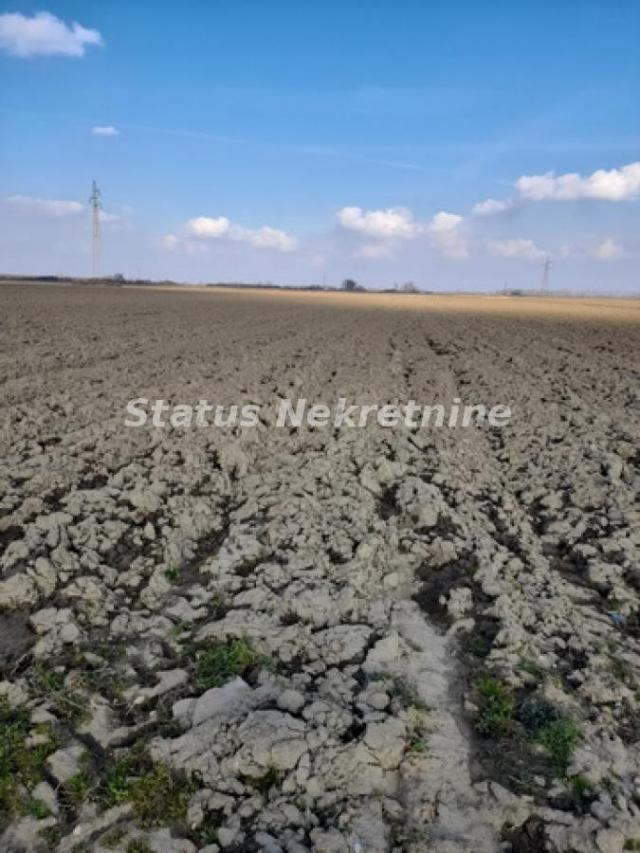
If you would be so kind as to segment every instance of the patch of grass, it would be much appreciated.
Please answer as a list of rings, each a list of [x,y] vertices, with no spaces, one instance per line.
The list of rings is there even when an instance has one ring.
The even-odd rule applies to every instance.
[[[33,669],[31,677],[33,687],[40,696],[50,702],[53,711],[60,720],[70,725],[77,725],[87,718],[87,702],[82,695],[66,687],[63,674],[42,664],[38,664]]]
[[[35,798],[31,798],[26,805],[25,812],[29,815],[39,820],[50,816],[51,812],[47,805],[41,800]]]
[[[581,813],[586,813],[591,803],[595,799],[596,794],[590,782],[582,775],[572,777],[570,785],[573,798],[578,811]]]
[[[625,840],[623,849],[629,851],[640,851],[640,839],[627,838]]]
[[[195,842],[198,848],[210,845],[217,844],[218,838],[218,830],[223,825],[224,817],[222,811],[215,811],[207,811],[201,824],[189,834],[190,839]]]
[[[29,791],[43,778],[42,772],[45,760],[56,748],[55,736],[49,727],[44,725],[31,726],[29,711],[24,708],[13,708],[6,702],[0,700],[0,827],[6,826],[14,815],[29,812],[35,801],[24,798],[24,790]],[[43,743],[29,747],[26,742],[31,734],[45,735],[46,739]]]
[[[126,832],[124,828],[116,826],[105,834],[100,840],[100,845],[104,847],[111,848],[115,847],[120,844],[120,843],[126,835]]]
[[[227,612],[229,611],[230,607],[229,599],[222,593],[216,592],[210,600],[207,605],[210,616],[213,619],[222,619]]]
[[[525,729],[528,736],[532,737],[536,736],[539,731],[549,724],[557,720],[561,716],[559,711],[554,704],[542,696],[536,695],[526,697],[521,703],[517,710],[517,719],[521,722]]]
[[[627,661],[619,657],[611,657],[610,660],[611,672],[614,677],[621,682],[629,687],[633,687],[635,682],[635,675],[633,666]]]
[[[581,730],[576,721],[568,717],[560,717],[541,728],[536,735],[536,741],[546,748],[549,753],[554,770],[561,775],[565,775],[573,751],[582,738]]]
[[[421,711],[428,711],[427,705],[420,696],[415,686],[400,678],[395,678],[393,682],[392,696],[397,700],[403,709],[414,708]]]
[[[188,801],[194,789],[192,785],[174,775],[166,765],[156,764],[146,773],[134,781],[130,790],[130,798],[140,821],[140,825],[144,827],[150,827],[162,824],[183,821],[186,816]]]
[[[177,567],[170,567],[164,571],[164,575],[167,580],[171,583],[175,584],[179,584],[182,579],[182,575],[180,569]]]
[[[153,762],[144,750],[135,748],[107,765],[97,797],[107,808],[125,802],[132,803],[140,825],[145,828],[181,822],[185,820],[188,801],[195,789],[194,785],[175,773],[166,765]]]
[[[263,794],[267,794],[273,787],[280,784],[282,780],[282,775],[275,767],[270,767],[262,776],[254,777],[249,780],[251,785],[258,791]]]
[[[92,781],[88,772],[83,770],[71,777],[64,783],[63,790],[63,797],[76,811],[87,798],[92,788]]]
[[[152,853],[152,849],[146,840],[142,838],[136,838],[130,840],[127,845],[127,853]]]
[[[47,849],[51,850],[55,850],[62,839],[64,835],[64,829],[58,824],[45,827],[39,831],[38,835],[43,841],[47,845]]]
[[[244,639],[235,639],[222,643],[216,643],[196,652],[195,671],[193,682],[197,690],[205,691],[213,687],[218,687],[222,686],[237,676],[245,676],[250,670],[259,665],[265,665],[270,662],[266,657],[258,655],[249,642]]]
[[[531,659],[526,657],[522,657],[520,663],[520,668],[525,672],[533,677],[538,680],[542,679],[544,673],[542,669]]]
[[[476,682],[475,687],[478,703],[478,715],[475,722],[475,727],[478,733],[486,737],[498,737],[507,735],[511,731],[516,703],[510,688],[500,680],[492,676],[484,676]]]
[[[413,734],[408,743],[408,751],[421,754],[427,751],[427,742],[423,735],[419,731]]]
[[[190,631],[192,628],[192,623],[188,622],[180,621],[174,625],[170,632],[171,636],[176,639],[186,632]]]

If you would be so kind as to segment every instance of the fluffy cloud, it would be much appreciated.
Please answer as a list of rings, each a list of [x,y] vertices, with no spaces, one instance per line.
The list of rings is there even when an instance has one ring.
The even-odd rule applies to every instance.
[[[623,246],[618,241],[611,237],[608,237],[599,244],[593,251],[593,257],[599,260],[610,260],[620,257],[623,253]]]
[[[86,28],[75,22],[69,25],[47,12],[39,12],[31,18],[19,13],[0,14],[0,49],[11,55],[23,58],[35,56],[56,55],[79,57],[83,56],[88,45],[102,45],[102,35],[96,30]]]
[[[377,243],[372,244],[366,244],[358,249],[355,253],[355,257],[360,257],[368,259],[378,259],[388,257],[392,254],[393,248],[389,243]]]
[[[460,259],[468,256],[466,244],[460,230],[463,218],[457,215],[444,212],[437,213],[430,222],[418,222],[408,209],[401,207],[375,211],[363,211],[360,207],[350,206],[338,210],[337,217],[342,227],[378,241],[378,243],[368,243],[357,250],[356,257],[377,258],[389,256],[398,240],[411,240],[421,236],[427,236],[434,247],[447,257]]]
[[[493,255],[510,258],[524,258],[532,260],[542,259],[547,254],[536,245],[532,240],[523,238],[516,238],[503,241],[489,241],[488,246],[489,252]]]
[[[582,176],[576,173],[568,173],[557,177],[552,171],[543,175],[523,176],[516,182],[516,187],[523,198],[532,201],[552,200],[567,201],[582,199],[595,199],[613,201],[628,201],[637,198],[640,193],[640,160],[617,169],[605,170],[598,170],[587,176]]]
[[[119,135],[119,131],[113,126],[93,126],[92,131],[93,135],[100,136],[111,137]]]
[[[161,247],[169,251],[174,252],[180,251],[189,254],[196,254],[200,252],[206,251],[206,247],[201,243],[194,241],[184,239],[172,233],[168,233],[161,238],[160,243]]]
[[[356,206],[348,206],[338,211],[337,216],[339,222],[343,228],[361,233],[367,236],[382,239],[410,239],[420,234],[421,226],[414,220],[410,211],[405,208],[391,208],[384,210],[366,212]]]
[[[193,236],[201,238],[219,238],[228,236],[231,226],[230,220],[225,217],[210,218],[202,216],[189,220],[186,226],[186,231]]]
[[[16,209],[23,213],[59,218],[76,215],[82,212],[84,208],[80,202],[63,200],[53,200],[18,195],[6,198],[6,202]]]
[[[482,202],[476,203],[472,209],[472,213],[477,216],[492,216],[509,210],[513,207],[513,203],[511,199],[503,200],[498,200],[490,198]]]
[[[284,231],[267,226],[256,229],[250,229],[233,223],[226,217],[222,216],[213,218],[201,216],[189,220],[184,227],[184,231],[187,237],[199,240],[224,240],[245,243],[256,248],[271,249],[282,252],[289,252],[294,250],[297,244],[295,239]],[[185,241],[175,235],[170,234],[165,236],[164,241],[165,247],[171,249],[184,247]]]
[[[432,244],[446,257],[453,259],[463,259],[468,257],[468,251],[464,237],[460,230],[463,220],[462,216],[442,211],[436,214],[425,228],[430,237]]]

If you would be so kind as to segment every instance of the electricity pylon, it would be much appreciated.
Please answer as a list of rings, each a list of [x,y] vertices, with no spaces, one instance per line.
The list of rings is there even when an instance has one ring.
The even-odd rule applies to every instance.
[[[549,256],[547,256],[544,261],[541,281],[541,285],[540,289],[542,294],[548,293],[549,287],[549,281],[551,266],[551,260]]]
[[[101,194],[94,179],[92,183],[92,188],[89,200],[92,212],[92,276],[95,278],[99,277],[101,270],[101,217],[100,212],[102,208]]]

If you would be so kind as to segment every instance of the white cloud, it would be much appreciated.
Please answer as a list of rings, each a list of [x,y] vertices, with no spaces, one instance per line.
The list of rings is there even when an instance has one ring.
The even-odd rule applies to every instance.
[[[161,245],[168,250],[172,251],[179,248],[180,242],[180,238],[176,235],[172,233],[168,233],[161,238]]]
[[[92,131],[93,135],[109,137],[118,136],[120,132],[113,126],[93,126]]]
[[[121,215],[101,210],[100,209],[99,214],[100,221],[106,224],[122,223],[123,219]]]
[[[411,211],[401,207],[382,210],[365,212],[358,206],[348,206],[338,211],[337,218],[343,228],[361,233],[371,237],[382,239],[410,239],[420,234],[421,226],[414,220]]]
[[[599,260],[610,260],[620,257],[623,253],[623,247],[615,238],[609,237],[601,242],[593,251],[593,257]]]
[[[185,226],[185,232],[189,236],[201,239],[219,239],[246,243],[257,248],[271,249],[282,252],[288,252],[294,250],[297,244],[296,240],[284,231],[267,226],[256,229],[250,229],[233,223],[226,217],[222,216],[213,218],[201,216],[188,221]]]
[[[366,244],[360,248],[354,253],[356,257],[360,257],[370,259],[376,259],[388,257],[392,254],[393,248],[389,243],[379,243],[375,244]]]
[[[576,173],[568,173],[557,177],[552,171],[543,175],[523,176],[516,182],[516,186],[523,198],[533,201],[551,200],[568,201],[580,199],[596,199],[614,201],[627,201],[635,199],[640,193],[640,161],[623,166],[619,169],[598,170],[587,176],[582,176]]]
[[[460,230],[463,218],[457,215],[441,212],[435,215],[430,222],[418,222],[408,209],[401,207],[375,211],[363,211],[360,207],[350,206],[338,210],[337,217],[343,228],[365,235],[381,242],[366,244],[356,251],[356,256],[372,258],[389,256],[393,248],[393,244],[399,240],[411,240],[421,236],[428,236],[433,246],[447,257],[460,259],[468,256],[466,244]]]
[[[492,216],[506,211],[511,209],[513,205],[512,199],[502,200],[498,200],[491,198],[482,202],[476,203],[472,209],[472,213],[477,216]]]
[[[523,238],[516,238],[503,241],[489,241],[488,246],[489,252],[494,255],[509,258],[524,258],[532,260],[541,259],[546,256],[545,252],[535,245],[532,240]]]
[[[31,214],[58,218],[76,215],[82,212],[84,208],[80,202],[74,201],[45,199],[27,196],[15,195],[7,198],[5,201],[13,207],[25,214]]]
[[[47,12],[39,12],[32,17],[27,17],[19,13],[0,14],[0,48],[11,55],[23,58],[48,55],[60,55],[74,57],[83,56],[87,45],[102,45],[102,35],[96,30],[86,28],[75,22],[69,25]]]
[[[453,259],[464,259],[468,257],[468,251],[465,239],[460,230],[463,220],[462,216],[441,211],[434,216],[426,228],[432,243],[445,257]]]
[[[231,239],[247,242],[258,248],[268,248],[283,252],[289,252],[296,248],[296,240],[285,232],[279,229],[272,228],[268,226],[264,226],[256,230],[245,229],[238,226],[233,226],[231,232]]]
[[[160,246],[165,249],[172,252],[177,251],[181,251],[187,254],[195,254],[206,251],[206,246],[199,242],[184,239],[172,233],[168,233],[160,239]]]
[[[188,221],[186,227],[187,232],[195,237],[204,238],[219,238],[228,236],[231,225],[230,220],[225,217],[221,217],[213,218],[201,216]]]

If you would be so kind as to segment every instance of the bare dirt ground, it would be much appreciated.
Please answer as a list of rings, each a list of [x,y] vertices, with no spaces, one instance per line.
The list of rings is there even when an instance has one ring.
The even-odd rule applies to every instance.
[[[2,850],[233,851],[601,851],[640,849],[640,607],[639,522],[640,305],[623,301],[320,294],[2,284],[0,291],[0,827]],[[509,426],[460,429],[275,429],[270,407],[282,396],[332,404],[341,396],[360,403],[469,401],[512,406]],[[126,402],[141,397],[178,403],[261,404],[257,428],[124,428]]]

